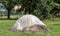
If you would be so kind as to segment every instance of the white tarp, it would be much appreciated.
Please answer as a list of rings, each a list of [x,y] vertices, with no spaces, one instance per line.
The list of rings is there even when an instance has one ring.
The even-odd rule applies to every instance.
[[[28,27],[36,24],[37,25],[44,25],[45,27],[45,25],[41,20],[36,17],[37,16],[27,14],[27,15],[22,16],[22,17],[17,20],[12,28],[16,28],[18,30],[23,30],[24,27]]]

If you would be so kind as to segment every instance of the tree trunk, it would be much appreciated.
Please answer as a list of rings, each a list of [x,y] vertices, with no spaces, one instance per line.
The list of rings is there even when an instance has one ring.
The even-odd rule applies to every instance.
[[[8,10],[8,19],[10,19],[10,10]]]

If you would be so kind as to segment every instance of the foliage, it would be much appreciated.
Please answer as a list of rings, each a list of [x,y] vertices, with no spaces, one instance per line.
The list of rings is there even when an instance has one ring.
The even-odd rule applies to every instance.
[[[53,7],[54,9],[56,5],[53,0],[21,0],[21,2],[23,10],[25,13],[25,14],[29,13],[27,14],[33,14],[40,18],[41,19],[54,17],[52,13],[51,15],[51,10],[53,10]],[[57,4],[57,6],[58,6],[58,5]],[[53,11],[53,13],[54,13],[54,12]]]
[[[21,12],[23,11],[25,15],[26,14],[28,13],[29,14],[33,14],[40,18],[40,19],[49,18],[53,17],[53,14],[51,14],[51,10],[53,10],[53,8],[58,7],[56,8],[60,8],[60,5],[57,3],[55,3],[55,0],[0,0],[6,3],[4,3],[4,4],[6,8],[8,11],[8,18],[10,18],[9,15],[10,17],[10,12],[13,7],[17,4],[21,4],[21,6],[22,6],[20,10],[17,10]]]
[[[60,4],[60,0],[53,0],[54,2]]]
[[[8,11],[8,19],[10,19],[10,13],[13,7],[21,1],[15,0],[0,0],[4,5]]]
[[[33,14],[39,17],[40,18],[48,18],[52,17],[52,13],[51,15],[50,12],[54,6],[53,7],[53,2],[50,0],[21,0],[21,5],[22,3],[23,12],[24,10],[26,15],[28,13],[29,14]]]

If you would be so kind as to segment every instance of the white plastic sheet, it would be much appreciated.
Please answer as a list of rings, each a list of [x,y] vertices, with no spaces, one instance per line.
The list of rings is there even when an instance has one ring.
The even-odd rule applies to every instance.
[[[29,27],[36,24],[37,25],[45,25],[41,20],[36,17],[37,16],[26,14],[28,15],[25,15],[19,18],[15,23],[13,27],[16,27],[17,30],[23,30],[24,27]]]

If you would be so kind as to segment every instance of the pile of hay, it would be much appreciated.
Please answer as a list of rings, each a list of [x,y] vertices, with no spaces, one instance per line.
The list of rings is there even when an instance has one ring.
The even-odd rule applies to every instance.
[[[48,30],[46,25],[39,19],[36,17],[37,16],[26,14],[28,15],[25,15],[18,19],[15,23],[13,27],[8,30],[13,31],[23,31],[26,32],[24,31],[31,32],[36,32],[43,31],[47,31]]]

